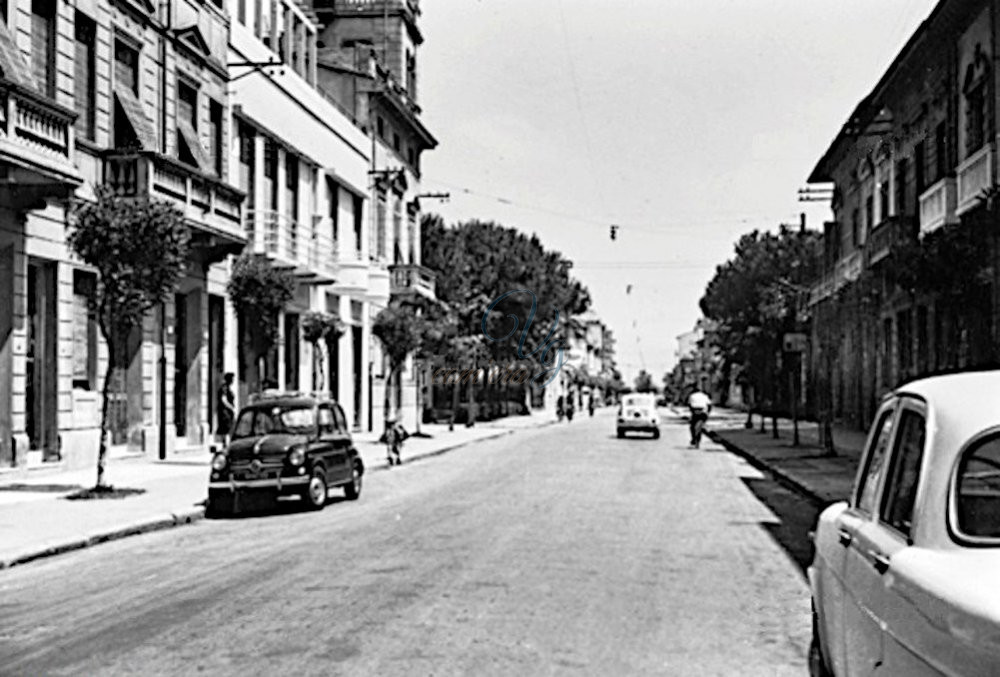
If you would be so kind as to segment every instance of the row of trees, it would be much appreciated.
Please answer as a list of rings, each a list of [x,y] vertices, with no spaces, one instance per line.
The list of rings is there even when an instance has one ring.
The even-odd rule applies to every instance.
[[[558,253],[544,249],[538,238],[489,222],[471,221],[448,228],[439,216],[428,215],[423,219],[422,259],[437,275],[438,300],[393,298],[376,319],[372,330],[384,346],[389,362],[385,409],[389,413],[389,392],[410,353],[433,364],[482,366],[490,358],[496,366],[563,347],[569,320],[588,309],[591,300],[586,289],[570,276],[571,263]],[[171,295],[188,263],[191,250],[190,232],[181,212],[167,202],[146,198],[123,198],[99,186],[93,201],[78,201],[71,212],[68,246],[85,263],[97,269],[98,282],[89,301],[110,354],[104,379],[96,488],[103,489],[108,440],[110,388],[124,380],[114,377],[128,366],[128,343],[141,329],[146,317]],[[238,315],[241,350],[240,381],[259,389],[264,384],[247,382],[260,376],[253,367],[259,357],[276,349],[279,315],[293,298],[296,281],[289,273],[271,266],[265,258],[246,253],[234,263],[227,290]],[[310,312],[302,317],[303,337],[314,346],[314,389],[324,389],[324,346],[342,336],[344,325],[334,313]],[[504,295],[487,322],[482,319],[489,303]],[[509,334],[517,333],[512,340],[488,340]]]

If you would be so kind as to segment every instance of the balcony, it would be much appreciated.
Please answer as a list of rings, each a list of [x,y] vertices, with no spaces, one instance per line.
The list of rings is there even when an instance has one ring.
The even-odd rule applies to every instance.
[[[352,248],[338,248],[337,257],[337,271],[336,280],[332,289],[335,293],[352,295],[360,295],[368,289],[369,283],[368,267],[369,263],[360,250]]]
[[[872,231],[865,246],[866,265],[870,268],[886,257],[891,251],[893,247],[915,239],[914,225],[912,217],[896,215],[887,219],[875,227]]]
[[[152,197],[170,202],[178,208],[195,229],[214,236],[235,253],[247,242],[241,226],[241,207],[244,197],[242,192],[214,177],[209,176],[172,158],[151,151],[111,150],[103,153],[103,183],[117,195],[124,197]]]
[[[4,80],[0,79],[0,201],[18,209],[31,207],[48,198],[67,198],[83,180],[74,164],[75,159],[73,121],[77,115],[36,93]]]
[[[937,182],[920,195],[919,201],[920,221],[920,234],[924,235],[944,225],[956,222],[957,218],[955,213],[957,197],[956,192],[956,183],[954,178],[946,178]]]
[[[430,299],[436,298],[436,274],[431,270],[417,264],[398,264],[389,266],[390,278],[390,291],[392,295],[418,295]]]
[[[380,260],[373,260],[368,270],[368,287],[365,291],[364,295],[367,301],[376,305],[383,306],[387,304],[390,294],[390,277],[388,268],[385,262]]]
[[[270,258],[277,267],[290,270],[297,278],[330,278],[317,280],[321,282],[333,282],[332,270],[328,275],[322,275],[319,266],[320,260],[325,258],[332,261],[332,251],[326,257],[311,233],[305,232],[300,223],[286,214],[273,210],[251,210],[246,213],[245,223],[246,235],[252,246],[255,253],[263,254]]]
[[[955,211],[957,217],[977,205],[981,199],[983,191],[993,187],[993,144],[987,144],[960,164],[957,170],[957,205]]]
[[[308,250],[309,254],[309,266],[323,282],[333,283],[337,274],[337,243],[332,234],[332,226],[328,217],[314,216],[311,240]]]

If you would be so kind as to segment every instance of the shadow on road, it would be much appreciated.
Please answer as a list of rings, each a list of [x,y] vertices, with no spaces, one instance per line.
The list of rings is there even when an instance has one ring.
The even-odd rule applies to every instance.
[[[307,506],[305,501],[296,497],[276,499],[272,496],[263,496],[259,497],[250,495],[241,497],[237,512],[230,513],[206,515],[206,519],[220,519],[224,520],[239,519],[253,519],[257,520],[278,517],[286,515],[313,512]],[[346,497],[342,495],[327,497],[326,509],[336,504],[347,501]]]
[[[743,477],[742,480],[752,494],[774,513],[777,521],[760,522],[760,525],[798,566],[804,575],[808,566],[811,562],[813,552],[809,533],[814,527],[819,510],[815,505],[768,478],[753,478]]]

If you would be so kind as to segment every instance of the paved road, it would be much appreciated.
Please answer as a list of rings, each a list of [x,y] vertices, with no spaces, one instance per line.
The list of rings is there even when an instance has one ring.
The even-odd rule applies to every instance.
[[[801,567],[808,554],[800,546],[814,515],[804,503],[707,441],[701,450],[686,449],[682,423],[669,423],[660,439],[614,439],[612,420],[605,415],[474,445],[438,458],[371,475],[359,502],[337,502],[318,514],[288,509],[264,516],[215,521],[119,541],[0,573],[0,675],[116,674],[519,675],[579,674],[714,675],[803,675],[809,625],[808,593]]]

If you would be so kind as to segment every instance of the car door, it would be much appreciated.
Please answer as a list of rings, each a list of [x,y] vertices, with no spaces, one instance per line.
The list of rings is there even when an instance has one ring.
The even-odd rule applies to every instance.
[[[322,423],[322,439],[326,448],[328,480],[332,483],[341,483],[347,481],[350,477],[346,446],[344,442],[344,432],[337,420],[337,406],[331,403],[320,404],[320,415]]]
[[[334,417],[336,433],[334,442],[337,450],[338,458],[340,458],[343,465],[344,476],[346,481],[351,479],[353,475],[353,457],[351,452],[352,446],[352,442],[346,417],[340,405],[332,402],[331,407]]]
[[[317,408],[318,452],[324,464],[328,484],[334,484],[342,480],[342,462],[338,457],[335,444],[336,428],[332,409],[326,404],[320,404]]]
[[[872,530],[886,468],[886,464],[896,427],[898,400],[894,398],[884,403],[877,415],[859,469],[851,504],[838,519],[838,539],[844,550],[842,569],[843,594],[841,598],[841,612],[842,626],[839,630],[841,639],[839,665],[845,666],[847,675],[868,675],[882,662],[882,635],[877,618],[871,606],[873,586],[881,586],[872,564]]]
[[[883,655],[881,668],[891,674],[914,676],[939,674],[919,656],[922,643],[914,633],[924,624],[915,621],[916,610],[906,590],[913,582],[901,582],[893,573],[893,558],[906,548],[912,547],[913,517],[917,502],[926,441],[926,404],[913,398],[904,398],[899,407],[897,430],[887,468],[877,521],[872,525],[865,541],[871,567],[867,574],[872,580],[870,606],[883,631]]]

